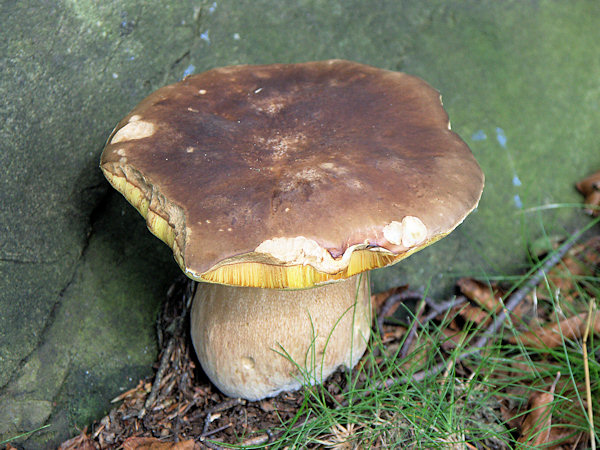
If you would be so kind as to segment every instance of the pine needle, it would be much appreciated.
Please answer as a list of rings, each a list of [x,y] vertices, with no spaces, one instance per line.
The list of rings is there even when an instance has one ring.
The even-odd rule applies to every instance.
[[[596,450],[596,442],[593,415],[593,410],[591,390],[591,386],[589,368],[587,345],[587,341],[592,322],[592,316],[594,316],[595,310],[595,300],[590,301],[588,316],[583,339],[582,348],[584,368],[586,392],[586,397],[588,413],[589,430],[591,447],[592,450]]]

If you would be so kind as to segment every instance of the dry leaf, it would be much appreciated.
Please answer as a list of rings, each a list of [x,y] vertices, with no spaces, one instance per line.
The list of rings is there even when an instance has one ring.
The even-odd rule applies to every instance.
[[[444,341],[442,341],[441,346],[445,351],[450,351],[458,347],[463,344],[468,335],[466,331],[456,329],[452,327],[448,327],[441,330],[445,337]]]
[[[372,307],[377,316],[382,307],[385,303],[387,299],[393,295],[398,294],[407,289],[409,287],[406,285],[404,286],[395,287],[379,293],[371,295],[371,301]]]
[[[471,278],[462,278],[457,281],[457,285],[463,295],[474,302],[479,306],[470,305],[462,306],[462,310],[459,310],[459,314],[466,320],[480,324],[490,319],[489,313],[499,313],[503,305],[503,297],[504,293],[495,285],[481,282]],[[512,311],[511,316],[521,318],[531,309],[524,301]]]
[[[461,306],[457,308],[457,313],[467,321],[475,323],[479,325],[486,322],[490,319],[490,314],[484,310],[477,306],[466,304],[468,305]]]
[[[269,412],[276,411],[276,406],[274,403],[273,399],[268,399],[260,401],[259,406],[263,412]]]
[[[575,294],[574,289],[575,284],[574,277],[584,275],[588,275],[590,272],[590,268],[585,265],[582,261],[578,260],[576,256],[579,252],[574,251],[569,253],[562,259],[561,263],[552,268],[547,277],[550,282],[550,286],[555,289],[558,289],[564,297],[571,297]],[[547,286],[545,281],[542,281],[538,287],[538,294],[543,297],[542,293],[547,292]],[[551,296],[547,296],[544,298],[551,298]]]
[[[587,313],[580,313],[580,314],[564,319],[559,322],[539,327],[532,328],[531,330],[509,338],[509,342],[516,344],[519,340],[525,345],[536,348],[543,348],[547,347],[552,348],[562,345],[563,339],[574,339],[582,337],[586,328]],[[592,326],[595,333],[600,333],[600,314],[596,314]]]
[[[583,243],[575,246],[570,250],[567,253],[558,264],[549,271],[547,278],[550,282],[550,286],[553,292],[559,291],[562,297],[573,302],[574,299],[578,297],[579,292],[576,286],[575,277],[580,276],[591,275],[597,268],[600,263],[600,236],[595,236]],[[539,298],[544,299],[552,298],[551,293],[548,293],[546,281],[544,279],[537,287],[536,293]],[[552,244],[555,250],[558,246],[558,241]]]
[[[560,371],[556,377],[548,392],[534,392],[529,399],[529,412],[525,418],[521,427],[521,434],[518,440],[519,443],[526,443],[531,446],[538,446],[549,443],[552,417],[551,412],[551,406],[554,399],[554,393],[557,382],[560,376]]]
[[[178,442],[164,442],[157,438],[143,437],[130,437],[123,444],[123,449],[126,450],[200,450],[201,447],[193,440],[189,440]]]
[[[600,172],[596,172],[577,183],[576,187],[585,198],[585,205],[588,205],[585,212],[596,217],[600,212],[600,210],[596,207],[600,206]]]
[[[468,298],[478,303],[482,307],[488,311],[492,311],[497,312],[501,307],[501,296],[497,289],[493,286],[491,286],[470,278],[462,278],[457,281],[457,284],[463,294]]]
[[[72,438],[64,442],[60,445],[59,450],[94,450],[98,448],[95,444],[93,440],[88,436],[85,428],[79,435]]]
[[[407,328],[402,326],[384,326],[384,333],[382,337],[382,342],[385,344],[396,341],[400,340],[404,336],[407,331]]]
[[[576,184],[576,188],[584,195],[587,195],[596,190],[600,190],[600,171],[599,171],[583,179]]]
[[[593,191],[585,197],[584,202],[586,206],[584,211],[588,214],[595,217],[600,213],[600,211],[598,208],[600,205],[600,191]]]
[[[556,426],[551,428],[550,434],[547,441],[552,444],[546,448],[549,450],[556,450],[571,449],[575,448],[576,444],[580,442],[585,442],[585,439],[588,439],[587,434],[569,427]]]
[[[409,371],[413,371],[417,368],[421,368],[425,366],[430,357],[432,351],[434,351],[432,348],[432,343],[425,340],[421,341],[417,338],[412,343],[408,355],[410,356],[401,366],[403,370]]]
[[[596,172],[577,183],[576,187],[585,198],[585,205],[589,205],[585,210],[585,212],[596,217],[600,212],[600,210],[596,207],[600,206],[600,172]]]
[[[509,400],[508,398],[500,396],[495,396],[498,401],[500,409],[500,416],[504,421],[508,429],[517,429],[521,427],[522,421],[522,417],[518,417],[518,412],[515,408],[513,404],[513,400]]]
[[[587,241],[582,245],[581,253],[583,261],[587,264],[594,266],[598,266],[600,263],[600,236],[593,236]]]

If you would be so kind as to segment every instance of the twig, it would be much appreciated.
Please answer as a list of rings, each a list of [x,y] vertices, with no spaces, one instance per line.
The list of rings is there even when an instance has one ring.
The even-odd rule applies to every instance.
[[[210,431],[202,435],[203,438],[213,435],[226,429],[232,426],[232,424],[230,421],[229,423]]]
[[[575,232],[572,238],[563,243],[544,263],[522,287],[517,290],[510,296],[508,301],[500,313],[494,319],[492,323],[485,332],[475,344],[470,353],[479,352],[487,343],[491,336],[495,335],[508,316],[542,280],[545,276],[547,272],[560,262],[564,256],[573,246],[579,236],[579,232]]]
[[[433,310],[426,316],[422,319],[422,324],[426,323],[443,313],[455,307],[463,304],[467,302],[466,297],[461,295],[446,301],[439,303],[429,303],[429,305]]]
[[[386,317],[395,305],[399,302],[403,300],[402,293],[397,293],[388,297],[382,307],[380,311],[379,315],[377,319],[377,324],[380,335],[383,336],[384,331],[383,330],[383,325]]]
[[[428,298],[417,292],[411,291],[405,291],[398,293],[394,294],[387,298],[381,309],[381,310],[377,319],[377,323],[380,334],[383,335],[383,325],[386,319],[389,314],[399,302],[403,302],[409,299],[423,299],[429,304],[433,303],[431,299]]]
[[[247,439],[241,443],[241,447],[254,446],[263,445],[267,444],[271,441],[272,437],[272,432],[269,431],[271,430],[267,430],[267,432],[255,437]]]
[[[429,298],[424,298],[426,304],[428,304],[433,310],[420,321],[417,316],[411,325],[408,335],[402,347],[400,354],[401,360],[407,356],[415,336],[416,336],[416,326],[417,324],[422,327],[430,321],[441,314],[443,312],[468,302],[465,296],[459,296],[443,302],[437,303],[429,302]]]
[[[457,362],[469,356],[480,353],[485,347],[491,336],[495,335],[509,315],[525,298],[533,288],[539,284],[549,270],[561,261],[564,255],[572,248],[581,232],[576,231],[573,236],[561,245],[543,264],[522,287],[515,291],[511,296],[501,312],[497,315],[492,323],[474,345],[464,352],[459,354],[456,358]],[[417,382],[421,381],[428,377],[436,375],[447,367],[447,362],[442,361],[429,369],[418,372],[409,377],[395,378],[388,378],[380,387],[388,388],[396,383]]]
[[[268,444],[279,438],[284,434],[288,432],[305,426],[309,424],[317,421],[317,416],[310,419],[307,415],[304,420],[296,423],[290,428],[286,430],[278,432],[279,433],[275,434],[268,428],[265,433],[248,439],[247,439],[239,444],[244,448],[247,446],[255,446]]]
[[[246,405],[246,400],[239,398],[232,398],[216,405],[208,410],[207,413],[212,414],[217,412],[221,412],[232,408],[239,405]]]
[[[212,433],[208,431],[210,425],[217,417],[212,416],[216,413],[221,412],[239,405],[245,405],[246,401],[240,398],[234,398],[221,403],[209,409],[206,413],[202,435],[200,437],[201,441],[205,437]]]
[[[592,321],[592,316],[594,316],[595,308],[595,299],[590,302],[586,326],[583,337],[582,348],[584,368],[586,393],[586,397],[588,413],[589,430],[591,447],[592,450],[596,450],[596,443],[594,423],[591,389],[587,345],[587,341]]]
[[[209,441],[207,441],[200,439],[201,444],[213,450],[224,450],[224,447],[217,445]]]
[[[138,415],[138,419],[143,419],[146,414],[148,409],[153,405],[155,401],[164,375],[168,367],[169,361],[172,353],[175,346],[176,337],[171,337],[167,346],[161,358],[160,364],[149,395],[146,400],[143,407],[140,411]]]
[[[400,359],[404,359],[407,355],[410,350],[412,344],[416,335],[417,327],[418,322],[419,324],[419,318],[422,313],[427,301],[424,296],[420,301],[418,306],[416,310],[414,319],[411,324],[399,354]]]
[[[153,383],[150,393],[138,415],[138,419],[143,419],[148,411],[155,402],[162,381],[169,364],[175,345],[177,338],[182,335],[184,323],[189,311],[196,283],[186,278],[181,300],[183,304],[182,312],[180,316],[173,319],[171,325],[173,329],[171,331],[171,336],[161,358],[158,370]],[[176,287],[181,281],[177,281],[170,286],[167,295],[169,299],[173,297]],[[163,334],[160,326],[158,335],[159,341],[162,341]]]

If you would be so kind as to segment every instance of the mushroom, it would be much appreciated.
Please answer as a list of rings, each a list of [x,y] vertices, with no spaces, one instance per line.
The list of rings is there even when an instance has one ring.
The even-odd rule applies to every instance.
[[[115,128],[102,154],[101,167],[109,182],[146,218],[148,229],[172,248],[175,259],[187,276],[200,282],[191,313],[191,335],[202,368],[215,385],[226,395],[256,400],[300,387],[303,383],[320,383],[340,365],[354,366],[367,348],[371,323],[368,271],[395,263],[450,233],[477,206],[483,187],[484,176],[467,145],[452,131],[438,92],[414,76],[342,60],[316,62],[254,66],[232,66],[210,70],[155,91],[130,112]]]

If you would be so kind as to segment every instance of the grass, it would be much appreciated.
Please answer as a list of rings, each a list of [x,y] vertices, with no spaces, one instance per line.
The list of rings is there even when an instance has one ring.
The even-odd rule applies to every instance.
[[[464,443],[467,437],[481,441],[490,439],[502,442],[510,441],[504,428],[496,426],[501,420],[493,410],[489,401],[494,388],[485,382],[486,374],[481,373],[470,379],[462,379],[452,368],[447,375],[439,375],[421,382],[395,383],[385,390],[380,387],[389,379],[407,377],[436,363],[436,351],[432,350],[445,339],[440,328],[426,331],[420,336],[414,352],[404,359],[398,359],[397,354],[386,354],[383,362],[373,355],[386,351],[379,335],[375,336],[361,367],[352,373],[348,372],[345,380],[350,389],[341,396],[334,396],[323,386],[313,386],[308,389],[303,406],[297,413],[297,420],[302,426],[287,426],[284,433],[273,446],[321,444],[342,447],[344,443],[363,448],[376,447],[407,447],[432,448]],[[495,424],[488,422],[491,417],[497,420]],[[416,360],[422,361],[420,365],[414,364]],[[457,346],[456,355],[462,349]]]
[[[50,427],[50,425],[44,425],[31,431],[25,432],[2,441],[0,441],[0,446],[2,446],[18,440],[25,439],[29,437],[33,434],[40,431],[44,430]]]
[[[547,394],[550,385],[560,371],[560,380],[550,402],[542,407],[552,419],[553,433],[548,438],[580,435],[580,445],[587,446],[590,441],[585,433],[593,433],[595,441],[599,439],[598,431],[591,426],[590,411],[597,420],[600,415],[600,363],[596,355],[600,355],[600,340],[591,332],[586,343],[589,368],[585,366],[582,340],[562,337],[560,346],[532,348],[518,339],[512,343],[502,337],[518,336],[532,325],[524,319],[507,320],[502,331],[503,335],[489,341],[486,351],[460,360],[460,356],[478,336],[483,326],[461,320],[459,310],[450,312],[418,329],[417,337],[408,356],[400,358],[400,351],[407,335],[390,344],[375,328],[365,357],[354,370],[345,372],[339,381],[306,388],[305,400],[292,421],[282,425],[277,439],[270,444],[271,448],[287,447],[322,446],[337,448],[527,448],[527,439],[520,438],[519,422],[534,411],[527,406],[529,400]],[[600,280],[594,273],[583,276],[565,271],[563,262],[562,281],[567,280],[572,287],[572,293],[560,292],[549,277],[543,278],[547,293],[545,300],[538,299],[537,312],[551,323],[587,309],[600,290]],[[412,377],[433,367],[442,360],[447,362],[446,370],[416,382]],[[506,277],[498,281],[507,285],[507,292],[513,292],[526,282],[526,278]],[[462,339],[455,339],[448,332],[457,321],[463,322]],[[547,425],[535,424],[535,430],[529,437],[533,439],[548,431]],[[586,371],[590,380],[590,394],[585,393]],[[531,274],[540,268],[543,261],[538,261],[531,270]],[[586,398],[591,395],[593,411],[588,409]],[[509,420],[511,410],[515,416]]]
[[[591,419],[600,417],[600,320],[596,318],[596,328],[586,338],[579,315],[587,313],[600,291],[600,237],[578,245],[560,259],[556,250],[542,257],[532,257],[530,270],[524,275],[511,275],[478,281],[479,288],[468,293],[464,281],[458,284],[464,295],[453,300],[453,306],[439,308],[440,302],[416,295],[416,308],[401,302],[405,315],[395,314],[382,327],[374,325],[365,355],[352,370],[335,372],[323,385],[311,385],[319,376],[315,347],[307,351],[302,377],[306,386],[302,392],[287,393],[259,402],[231,401],[206,384],[201,386],[194,380],[195,375],[187,341],[182,335],[168,360],[172,365],[159,385],[157,400],[143,421],[135,419],[148,397],[150,379],[118,397],[124,402],[111,412],[111,427],[97,424],[74,441],[121,445],[130,436],[160,437],[160,443],[198,440],[211,448],[262,448],[267,442],[270,448],[525,448],[560,440],[570,448],[585,448],[600,438]],[[183,314],[175,307],[182,302],[165,303],[165,324]],[[502,308],[510,308],[520,296],[523,300],[499,328],[493,325],[502,317]],[[193,295],[192,284],[186,283],[174,290],[173,299]],[[177,430],[173,433],[174,411],[183,411]],[[377,301],[380,312],[389,309],[387,300]],[[532,331],[541,341],[531,337]]]

